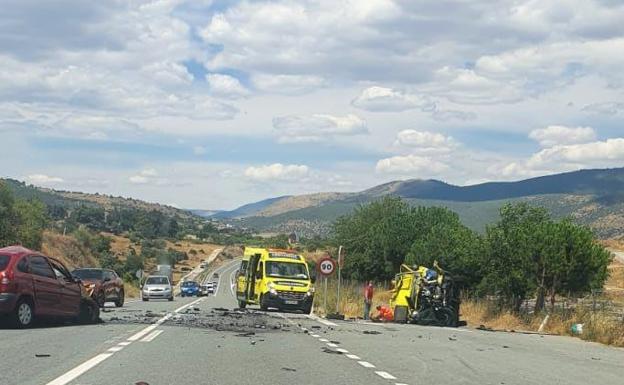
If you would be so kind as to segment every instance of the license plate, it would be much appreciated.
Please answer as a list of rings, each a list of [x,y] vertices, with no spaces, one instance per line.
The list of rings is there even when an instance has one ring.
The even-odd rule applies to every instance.
[[[285,300],[285,302],[284,300],[285,304],[293,305],[297,305],[298,303],[298,301],[294,300]]]

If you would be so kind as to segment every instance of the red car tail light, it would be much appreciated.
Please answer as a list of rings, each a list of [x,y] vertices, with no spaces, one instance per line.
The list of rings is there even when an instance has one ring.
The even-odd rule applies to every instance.
[[[4,292],[9,291],[14,288],[12,287],[14,286],[13,281],[14,275],[12,269],[8,269],[0,273],[0,292]]]

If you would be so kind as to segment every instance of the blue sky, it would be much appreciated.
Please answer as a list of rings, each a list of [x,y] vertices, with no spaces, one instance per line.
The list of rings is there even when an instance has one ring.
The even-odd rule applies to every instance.
[[[189,208],[229,208],[272,196],[333,191],[356,191],[395,179],[434,178],[458,184],[521,179],[579,168],[624,167],[624,56],[615,54],[624,51],[624,4],[607,0],[429,1],[388,0],[348,1],[331,0],[275,1],[155,0],[85,2],[76,0],[35,1],[9,0],[0,16],[0,134],[4,148],[0,155],[0,175],[47,187],[122,195]]]

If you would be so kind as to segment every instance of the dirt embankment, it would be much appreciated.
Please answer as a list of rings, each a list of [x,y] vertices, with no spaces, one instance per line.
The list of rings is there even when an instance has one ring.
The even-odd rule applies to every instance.
[[[97,259],[93,256],[89,250],[81,246],[79,242],[74,237],[60,234],[50,231],[45,231],[43,237],[42,252],[46,255],[60,260],[71,269],[79,267],[99,267],[100,265]]]

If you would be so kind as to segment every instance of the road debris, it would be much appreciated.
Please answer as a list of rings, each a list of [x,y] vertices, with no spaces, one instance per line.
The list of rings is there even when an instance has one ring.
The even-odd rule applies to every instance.
[[[50,357],[52,356],[49,354],[35,354],[35,357],[39,358]]]
[[[322,351],[325,353],[333,354],[337,354],[339,355],[343,354],[342,352],[325,347],[322,347]]]
[[[286,371],[292,372],[296,372],[297,370],[292,368],[282,367],[281,370]]]
[[[382,334],[381,332],[377,331],[372,331],[366,330],[362,332],[364,333],[362,334],[373,335],[377,335]]]

